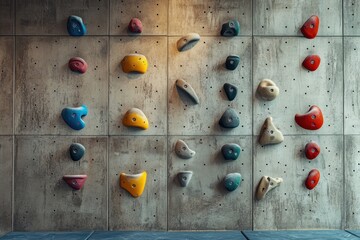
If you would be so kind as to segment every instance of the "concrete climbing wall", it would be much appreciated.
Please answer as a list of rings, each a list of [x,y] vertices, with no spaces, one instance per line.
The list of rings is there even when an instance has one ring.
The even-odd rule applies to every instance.
[[[224,0],[220,1],[182,0],[89,0],[83,1],[57,0],[0,0],[0,220],[0,231],[71,230],[89,229],[104,230],[181,230],[357,228],[360,222],[359,203],[359,163],[360,105],[359,94],[360,4],[357,0]],[[119,173],[138,173],[144,170],[148,172],[147,184],[143,196],[136,199],[119,186]],[[319,131],[308,131],[299,127],[293,120],[295,113],[305,113],[313,103],[323,109],[325,124]],[[86,128],[78,132],[71,129],[65,124],[60,115],[62,108],[86,104],[89,108]],[[261,126],[268,115],[272,117],[286,138],[280,145],[261,147],[257,142]],[[145,54],[149,62],[148,72],[143,75],[126,74],[121,70],[120,63],[124,56],[133,53]],[[150,128],[144,131],[127,128],[120,123],[126,111],[133,107],[141,108],[149,119]],[[284,183],[261,201],[254,200],[256,186],[263,175],[284,178]],[[265,78],[273,79],[280,89],[280,95],[273,102],[265,102],[254,96],[258,83]],[[86,37],[72,37],[67,34],[66,23],[69,15],[81,15],[89,31]],[[304,21],[313,14],[320,16],[320,28],[318,37],[312,40],[304,38],[299,30]],[[218,122],[223,112],[231,106],[240,115],[240,127],[230,130],[219,128]],[[195,105],[181,96],[174,85],[179,77],[191,84],[200,98],[200,103]],[[175,45],[179,37],[190,32],[198,32],[202,38],[192,50],[178,53]],[[240,158],[233,162],[224,162],[220,153],[221,145],[232,142],[240,144],[242,150]],[[88,174],[88,179],[82,191],[73,191],[62,179],[63,174]],[[240,172],[243,178],[240,188],[229,194],[222,186],[223,178],[229,172]],[[240,21],[240,36],[229,38],[219,36],[222,23],[234,18]],[[174,152],[174,144],[179,139],[184,139],[197,154],[190,160],[180,159]],[[77,56],[84,58],[90,66],[83,76],[68,70],[68,59]],[[68,149],[72,142],[81,142],[87,149],[83,160],[75,163],[70,159]],[[307,190],[303,184],[308,172],[315,167],[321,171],[320,184],[312,191]],[[311,140],[318,141],[322,153],[313,161],[305,160],[303,148]],[[321,64],[317,71],[309,72],[300,65],[308,54],[320,54]],[[126,30],[131,17],[140,17],[144,26],[143,34],[134,36]],[[177,172],[190,169],[195,173],[188,187],[182,188],[176,178]],[[237,70],[229,71],[224,68],[225,58],[231,54],[238,54],[241,60]],[[238,86],[238,94],[234,101],[228,101],[222,87],[225,82]]]

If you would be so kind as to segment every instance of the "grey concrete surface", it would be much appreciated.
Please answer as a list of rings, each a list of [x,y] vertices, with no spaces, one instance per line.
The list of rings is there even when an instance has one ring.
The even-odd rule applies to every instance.
[[[1,0],[0,3],[0,35],[9,35],[14,34],[14,18],[15,8],[14,10],[15,1],[11,0]]]
[[[359,2],[355,0],[343,0],[343,11],[344,17],[343,15],[344,21],[344,35],[348,35],[359,36],[360,34],[360,25],[359,27],[360,21],[360,16],[359,12],[360,8],[360,2]]]

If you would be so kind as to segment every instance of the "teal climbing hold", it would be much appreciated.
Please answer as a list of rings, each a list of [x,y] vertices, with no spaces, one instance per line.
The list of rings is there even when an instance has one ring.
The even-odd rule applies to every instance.
[[[236,55],[231,55],[229,56],[228,56],[225,63],[225,67],[229,70],[235,70],[240,62],[240,57]]]
[[[223,36],[229,37],[234,36],[235,36],[239,35],[240,29],[240,25],[238,21],[236,20],[230,20],[222,25],[221,34]]]
[[[181,187],[186,187],[189,183],[192,177],[193,173],[192,171],[182,171],[180,172],[179,172],[177,176]]]
[[[75,143],[71,144],[69,151],[70,149],[70,156],[73,161],[78,161],[84,156],[85,152],[85,148],[82,144],[78,143]]]
[[[242,180],[242,177],[240,173],[228,173],[224,179],[224,184],[225,188],[229,191],[233,191],[237,189],[240,185]]]
[[[227,83],[226,82],[223,86],[224,90],[229,101],[230,101],[234,100],[237,94],[237,87],[231,84]]]
[[[86,27],[83,22],[82,18],[78,16],[70,15],[72,16],[69,16],[67,24],[67,28],[69,35],[74,36],[81,36],[85,35],[87,31]]]
[[[238,144],[232,143],[228,144],[226,144],[222,146],[221,151],[223,156],[225,160],[235,160],[240,156],[241,148]]]
[[[61,115],[64,120],[71,128],[75,130],[79,130],[83,129],[86,125],[82,118],[88,114],[88,109],[86,105],[82,105],[81,107],[73,108],[68,107],[63,109]]]
[[[234,109],[230,108],[228,108],[224,113],[219,121],[219,125],[224,128],[235,128],[239,126],[240,122],[239,116],[238,115]]]

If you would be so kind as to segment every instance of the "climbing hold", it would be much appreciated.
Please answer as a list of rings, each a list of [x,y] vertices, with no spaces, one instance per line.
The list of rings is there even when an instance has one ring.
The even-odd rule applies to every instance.
[[[309,173],[307,178],[305,182],[305,185],[307,189],[311,190],[316,187],[320,179],[320,172],[316,169],[312,169]]]
[[[71,145],[69,150],[70,152],[70,156],[73,161],[77,161],[81,159],[84,156],[85,152],[85,148],[82,144],[78,143],[74,143],[72,144]]]
[[[224,90],[229,101],[235,100],[233,99],[236,97],[237,93],[237,87],[231,84],[227,83],[226,82],[223,86]]]
[[[222,25],[221,34],[223,36],[229,37],[231,36],[235,36],[239,35],[240,29],[240,25],[238,21],[236,20],[230,20]]]
[[[313,15],[305,22],[301,28],[301,31],[303,35],[307,38],[311,39],[315,38],[318,32],[319,26],[319,17],[315,15]]]
[[[181,187],[186,187],[189,183],[192,177],[193,173],[192,171],[182,171],[177,174],[178,180],[180,184]]]
[[[224,128],[235,128],[239,126],[240,122],[239,116],[233,108],[228,108],[223,114],[219,121],[219,125]]]
[[[184,80],[183,79],[179,79],[175,82],[177,89],[178,89],[184,92],[195,104],[199,104],[199,99],[197,95],[191,85]]]
[[[132,108],[126,112],[123,119],[123,125],[127,126],[128,127],[135,127],[140,128],[145,130],[148,129],[149,125],[149,124],[148,120],[146,116],[140,109],[136,108]]]
[[[190,149],[186,143],[182,140],[178,140],[175,145],[175,151],[177,155],[181,158],[185,159],[189,159],[195,156],[196,152]]]
[[[224,184],[225,188],[229,191],[233,191],[237,189],[240,185],[242,180],[242,177],[240,173],[230,173],[226,175],[224,179]]]
[[[85,60],[79,57],[74,57],[69,60],[68,65],[71,70],[75,72],[84,73],[85,73],[88,67],[88,65],[85,61]]]
[[[72,15],[73,16],[69,16],[67,24],[67,28],[69,35],[74,36],[81,36],[85,35],[87,31],[86,26],[85,26],[81,17]]]
[[[298,125],[303,128],[309,130],[316,130],[321,128],[323,124],[324,121],[321,109],[315,105],[314,105],[312,106],[311,106],[308,112],[302,115],[300,114],[296,114],[295,116],[295,120]]]
[[[306,144],[305,149],[305,155],[307,159],[312,160],[314,159],[319,155],[320,151],[320,147],[316,142],[312,141],[310,141],[310,142]]]
[[[189,33],[189,34],[182,37],[177,41],[177,48],[180,52],[188,50],[192,48],[197,44],[200,39],[200,35],[196,33]]]
[[[311,55],[307,56],[304,60],[302,64],[304,68],[305,68],[310,71],[314,71],[319,67],[321,59],[320,58],[318,55]]]
[[[273,189],[279,186],[283,181],[283,179],[281,178],[274,178],[267,176],[263,176],[259,183],[257,188],[256,195],[257,200],[259,200],[263,199],[268,192]]]
[[[87,178],[87,175],[64,175],[63,178],[64,181],[71,187],[75,190],[80,190],[83,186],[84,185]]]
[[[120,176],[120,187],[121,187],[129,192],[132,196],[136,198],[142,195],[143,192],[145,187],[147,176],[147,174],[145,170],[144,172],[137,174],[131,174],[121,173]]]
[[[273,81],[269,79],[263,79],[259,84],[256,92],[257,96],[263,100],[270,101],[274,100],[278,95],[279,93],[279,89]]]
[[[129,73],[133,72],[142,73],[142,74],[146,73],[148,66],[148,62],[145,56],[141,54],[129,54],[124,57],[121,62],[122,69],[125,73]]]
[[[86,116],[88,113],[88,109],[86,105],[82,105],[82,106],[74,108],[67,107],[63,109],[61,115],[64,120],[71,128],[75,130],[79,130],[83,129],[86,125],[82,118]]]
[[[223,156],[225,160],[236,160],[240,155],[241,148],[238,144],[232,143],[228,144],[226,144],[222,146],[221,151]]]
[[[137,18],[132,18],[130,22],[129,21],[128,30],[132,33],[141,33],[143,29],[143,26],[141,21]]]
[[[232,55],[228,56],[225,63],[225,67],[229,70],[235,70],[237,67],[240,61],[240,57],[236,55]]]
[[[267,117],[262,127],[259,138],[259,142],[262,146],[272,144],[276,144],[281,143],[284,139],[283,135],[280,130],[276,128],[272,121],[272,117]]]

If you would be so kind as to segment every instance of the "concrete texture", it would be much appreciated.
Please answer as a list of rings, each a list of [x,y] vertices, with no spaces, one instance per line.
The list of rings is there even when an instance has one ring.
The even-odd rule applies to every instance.
[[[352,234],[345,231],[339,230],[308,230],[304,231],[294,230],[288,231],[243,231],[243,233],[247,238],[249,240],[292,240],[296,239],[297,240],[306,240],[310,239],[317,240],[321,240],[325,239],[330,240],[356,239],[359,239]]]
[[[12,195],[13,173],[12,175],[13,169],[13,165],[12,161],[13,155],[13,151],[12,147],[13,141],[13,137],[9,136],[0,136],[0,174],[1,178],[0,185],[0,206],[1,204],[0,213],[0,234],[7,232],[12,230]]]
[[[360,25],[359,27],[360,20],[360,16],[359,12],[360,8],[360,2],[353,0],[343,0],[343,4],[344,24],[344,35],[349,36],[349,35],[358,36],[360,35]]]
[[[0,35],[9,35],[14,34],[14,13],[15,13],[14,9],[15,1],[11,0],[1,0],[0,3]]]

